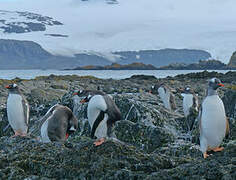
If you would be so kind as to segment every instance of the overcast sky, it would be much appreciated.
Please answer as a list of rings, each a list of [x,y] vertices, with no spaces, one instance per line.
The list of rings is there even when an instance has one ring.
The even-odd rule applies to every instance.
[[[149,18],[158,17],[167,17],[184,18],[188,19],[191,18],[204,20],[207,19],[211,20],[226,19],[233,19],[235,15],[235,11],[236,1],[234,0],[163,0],[119,0],[120,4],[116,5],[111,8],[110,9],[111,5],[106,5],[110,7],[108,9],[104,4],[104,0],[89,0],[94,3],[87,6],[88,2],[81,2],[81,0],[0,0],[0,9],[19,10],[25,10],[48,14],[51,15],[60,17],[62,12],[65,12],[69,14],[63,14],[63,16],[70,17],[81,7],[95,10],[94,14],[99,13],[98,16],[108,15],[111,11],[114,16],[117,12],[122,19],[124,15],[135,16],[139,17],[143,13],[150,16]],[[107,10],[102,13],[102,9]],[[109,19],[109,16],[106,16],[106,19]],[[94,9],[94,5],[96,8]],[[121,10],[123,11],[121,14]]]
[[[70,34],[69,31],[73,31],[74,36],[80,37],[80,44],[76,48],[82,50],[102,50],[123,50],[129,46],[131,49],[166,48],[198,48],[208,50],[216,57],[222,58],[226,62],[233,50],[233,45],[236,51],[236,38],[232,39],[236,34],[236,16],[235,14],[236,0],[118,0],[120,4],[114,5],[104,4],[105,0],[90,0],[90,2],[82,2],[79,0],[0,0],[0,9],[5,10],[29,11],[51,16],[60,21],[68,25],[67,33]],[[130,44],[132,40],[133,44]],[[206,45],[208,43],[212,45]]]

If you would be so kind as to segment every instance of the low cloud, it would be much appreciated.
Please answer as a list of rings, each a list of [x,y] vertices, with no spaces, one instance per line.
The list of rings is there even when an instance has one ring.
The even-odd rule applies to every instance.
[[[140,0],[118,0],[120,4],[110,5],[106,4],[104,0],[92,0],[88,1],[74,0],[0,0],[0,9],[8,10],[29,11],[34,12],[53,17],[57,20],[61,21],[65,24],[67,28],[63,30],[65,34],[69,34],[71,38],[68,38],[68,42],[63,42],[63,48],[68,49],[72,42],[74,50],[105,50],[103,51],[116,50],[134,49],[163,48],[167,47],[174,48],[195,48],[207,50],[214,54],[213,56],[221,58],[226,62],[236,47],[236,30],[236,19],[235,14],[236,0]]]

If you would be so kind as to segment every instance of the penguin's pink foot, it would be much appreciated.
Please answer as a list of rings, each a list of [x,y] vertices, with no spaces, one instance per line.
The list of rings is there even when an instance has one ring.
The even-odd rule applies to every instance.
[[[14,135],[10,137],[13,138],[19,136],[21,136],[21,133],[16,131]]]
[[[204,159],[205,159],[210,156],[208,155],[210,154],[207,154],[206,152],[204,153],[203,154]]]
[[[225,148],[221,147],[219,147],[211,149],[215,152],[219,152],[223,150]]]
[[[14,135],[10,137],[13,138],[18,136],[23,137],[27,137],[29,135],[26,133],[21,133],[16,131]]]
[[[95,146],[98,146],[104,143],[105,142],[105,138],[101,138],[99,139],[93,143]]]

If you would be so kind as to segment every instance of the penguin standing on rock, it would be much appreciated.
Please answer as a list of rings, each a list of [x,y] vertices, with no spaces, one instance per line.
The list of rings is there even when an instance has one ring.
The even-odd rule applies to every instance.
[[[7,112],[8,120],[10,125],[14,131],[15,134],[11,137],[22,136],[27,136],[29,120],[29,105],[27,101],[21,93],[21,92],[17,84],[11,84],[5,87],[9,90],[9,93],[7,101]]]
[[[57,104],[53,106],[52,106],[41,120],[40,131],[41,129],[41,141],[44,142],[60,141],[62,142],[66,140],[69,136],[71,134],[77,130],[78,125],[78,121],[76,117],[74,116],[72,112],[68,107]]]
[[[183,109],[184,115],[187,120],[187,123],[190,131],[193,127],[193,125],[198,112],[199,103],[198,102],[198,98],[196,94],[194,92],[190,87],[186,87],[181,94],[183,97]],[[193,115],[197,114],[196,115],[196,116]]]
[[[162,84],[156,85],[151,87],[151,91],[150,92],[154,94],[159,94],[160,97],[163,103],[165,108],[171,110],[176,110],[176,106],[174,94],[172,93],[170,88],[166,85],[164,83],[160,83]]]
[[[95,146],[98,146],[105,142],[105,138],[113,136],[112,135],[112,130],[113,126],[116,121],[121,120],[121,113],[119,109],[116,105],[112,98],[108,95],[100,91],[87,91],[86,95],[88,95],[80,102],[83,103],[88,102],[88,106],[87,111],[88,119],[91,129],[91,137],[93,138],[97,138],[97,139],[94,143]],[[78,95],[81,96],[81,93],[74,93],[74,95]]]
[[[88,98],[92,97],[90,96],[99,95],[105,95],[107,94],[102,91],[98,90],[79,90],[76,92],[72,94],[74,95],[78,95],[80,97],[86,97],[84,98],[79,102],[84,103],[89,101]]]
[[[226,134],[227,134],[229,130],[228,121],[225,114],[225,110],[224,105],[222,101],[218,95],[217,90],[220,87],[224,86],[219,79],[215,78],[212,78],[209,82],[207,91],[207,95],[203,101],[202,104],[201,108],[201,112],[199,113],[200,139],[200,148],[203,154],[204,158],[208,157],[207,151],[209,151],[213,150],[214,152],[221,151],[225,148],[219,147]]]

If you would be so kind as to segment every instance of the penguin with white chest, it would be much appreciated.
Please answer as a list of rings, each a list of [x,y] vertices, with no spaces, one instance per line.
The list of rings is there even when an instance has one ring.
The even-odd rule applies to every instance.
[[[22,94],[17,84],[11,84],[5,87],[9,90],[9,94],[7,100],[7,112],[8,120],[10,125],[14,131],[15,134],[11,137],[22,136],[27,136],[29,120],[29,105],[27,101],[23,95]]]
[[[201,112],[199,113],[200,139],[200,148],[203,154],[204,158],[208,157],[207,151],[209,151],[213,150],[215,152],[224,150],[223,149],[223,147],[219,147],[229,129],[228,126],[228,122],[226,117],[224,105],[222,101],[218,95],[217,90],[219,87],[224,86],[219,79],[215,78],[212,78],[209,82],[207,91],[207,95],[203,101],[202,104],[201,108]]]
[[[171,91],[171,90],[168,86],[163,83],[156,85],[151,87],[151,91],[150,92],[154,94],[159,94],[160,97],[163,103],[165,108],[169,110],[176,110],[175,96],[174,95]]]
[[[196,116],[194,116],[194,115],[198,113],[199,104],[198,100],[198,96],[195,93],[190,87],[186,87],[182,93],[181,94],[183,97],[183,110],[185,118],[186,118],[189,130],[190,130],[194,127],[193,126]],[[194,117],[192,118],[193,115]]]
[[[78,125],[78,121],[77,119],[72,112],[68,107],[57,104],[56,104],[48,110],[48,111],[45,115],[41,120],[40,130],[41,132],[41,141],[44,142],[60,141],[61,142],[66,141],[70,134],[74,133],[77,129]]]
[[[84,103],[90,101],[87,99],[95,95],[105,95],[107,94],[102,91],[98,90],[79,90],[76,92],[72,94],[74,95],[78,95],[80,97],[85,97],[79,102]]]
[[[97,138],[97,139],[94,143],[95,146],[98,146],[102,144],[105,140],[105,138],[113,136],[112,135],[112,130],[113,126],[116,121],[121,120],[121,113],[119,109],[116,105],[112,98],[108,95],[100,91],[99,92],[93,91],[89,91],[88,93],[87,91],[87,95],[81,102],[81,103],[88,102],[88,106],[87,111],[88,119],[91,129],[91,137],[93,138]]]

